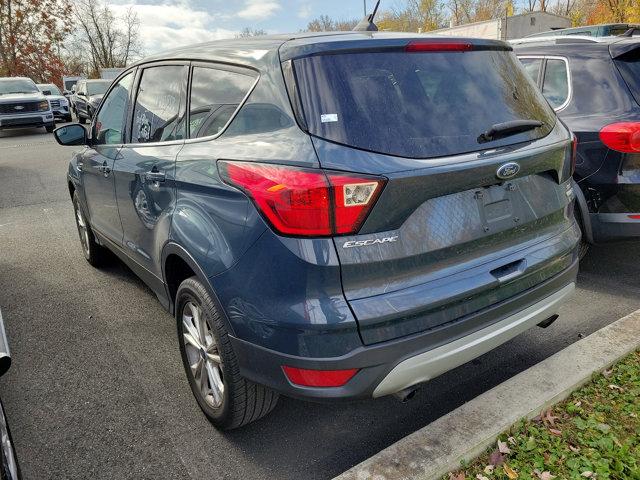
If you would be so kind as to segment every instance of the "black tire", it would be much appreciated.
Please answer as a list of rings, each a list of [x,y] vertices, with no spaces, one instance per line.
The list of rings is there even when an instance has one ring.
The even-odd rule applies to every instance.
[[[72,122],[73,120],[73,118],[71,114],[70,114],[65,117],[65,122]]]
[[[73,203],[76,225],[78,229],[82,250],[86,260],[93,266],[97,268],[104,265],[108,256],[108,254],[104,247],[100,246],[96,241],[86,216],[80,204],[77,192],[74,192],[72,201]],[[84,226],[80,223],[83,222]]]
[[[579,248],[578,253],[580,261],[585,257],[588,252],[590,245],[587,240],[580,212],[577,208],[574,208],[574,215],[581,232],[581,236]]]
[[[45,126],[45,129],[47,133],[51,133],[53,132],[55,128],[55,124],[51,124],[53,125],[49,125]]]
[[[237,358],[230,342],[222,316],[206,289],[196,277],[191,277],[180,284],[176,296],[176,316],[179,344],[184,367],[192,391],[200,407],[211,423],[219,429],[228,430],[237,428],[257,420],[268,414],[277,404],[278,394],[272,390],[249,381],[240,375]],[[193,360],[193,353],[198,350],[191,345],[186,346],[185,333],[187,327],[182,316],[190,312],[194,305],[199,310],[200,320],[204,319],[213,338],[211,342],[212,352],[219,354],[220,362],[217,366],[224,389],[221,395],[222,400],[219,406],[214,406],[205,397],[196,381],[187,352],[188,347]],[[209,350],[207,347],[202,355],[203,359]],[[208,382],[207,388],[213,389]],[[199,369],[193,364],[195,370]]]
[[[78,122],[81,124],[85,124],[86,122],[86,118],[81,115],[78,113],[77,112]]]

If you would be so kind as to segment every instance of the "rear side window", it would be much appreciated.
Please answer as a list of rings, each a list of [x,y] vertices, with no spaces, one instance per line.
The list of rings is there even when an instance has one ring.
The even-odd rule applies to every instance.
[[[149,67],[143,70],[136,98],[133,121],[131,143],[148,143],[183,139],[185,135],[185,124],[180,115],[180,107],[186,87],[188,66],[172,66]]]
[[[370,151],[406,157],[423,158],[451,155],[522,142],[546,136],[555,123],[555,115],[511,51],[486,51],[412,53],[403,51],[350,53],[312,56],[294,60],[296,79],[306,121],[310,133],[324,139]],[[494,124],[521,119],[542,121],[545,125],[537,129],[484,143],[477,138]]]
[[[542,63],[542,59],[538,58],[519,58],[524,67],[527,73],[534,82],[538,83],[539,74],[541,67]]]
[[[640,104],[640,46],[637,49],[627,54],[616,59],[615,62],[637,103]]]
[[[569,81],[567,64],[564,60],[556,59],[546,59],[545,75],[542,90],[544,95],[554,109],[558,109],[565,105],[569,97]]]
[[[222,131],[246,96],[255,82],[255,76],[251,75],[205,67],[193,67],[190,103],[189,126],[189,138],[197,138],[216,135]]]

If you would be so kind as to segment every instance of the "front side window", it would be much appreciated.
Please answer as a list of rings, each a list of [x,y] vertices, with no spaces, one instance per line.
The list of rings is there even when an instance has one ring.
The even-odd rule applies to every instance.
[[[253,75],[204,67],[194,67],[192,77],[189,124],[190,138],[197,138],[216,135],[222,131],[256,80]]]
[[[556,59],[547,59],[543,87],[543,94],[554,109],[559,109],[567,102],[569,95],[569,84],[567,64],[564,60]]]
[[[185,124],[180,114],[180,108],[186,85],[188,67],[180,65],[147,67],[142,74],[135,103],[131,139],[131,143],[146,143],[177,140],[185,138]]]
[[[520,58],[520,60],[523,65],[525,70],[535,83],[537,84],[542,63],[542,59],[538,58]]]
[[[133,82],[133,73],[129,73],[120,80],[114,87],[104,101],[101,108],[96,117],[93,135],[93,140],[94,144],[102,145],[109,144],[119,144],[123,143],[123,135],[126,116],[129,103],[129,98]]]

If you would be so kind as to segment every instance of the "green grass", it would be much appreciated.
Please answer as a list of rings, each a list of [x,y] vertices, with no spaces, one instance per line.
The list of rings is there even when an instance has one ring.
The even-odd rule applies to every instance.
[[[498,438],[503,443],[501,454],[499,444],[469,464],[443,478],[459,480],[512,479],[533,480],[597,478],[608,479],[640,480],[640,351],[630,355],[605,372],[595,375],[592,381],[573,393],[568,399],[529,421],[521,421]]]

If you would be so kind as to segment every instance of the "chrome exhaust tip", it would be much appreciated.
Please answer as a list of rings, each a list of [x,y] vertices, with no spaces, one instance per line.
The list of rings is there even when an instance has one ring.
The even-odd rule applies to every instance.
[[[400,391],[393,394],[393,395],[396,399],[402,403],[406,403],[413,398],[418,390],[418,388],[416,387],[409,387]]]

